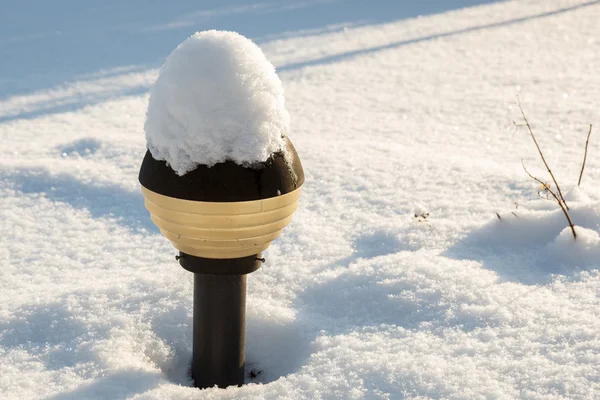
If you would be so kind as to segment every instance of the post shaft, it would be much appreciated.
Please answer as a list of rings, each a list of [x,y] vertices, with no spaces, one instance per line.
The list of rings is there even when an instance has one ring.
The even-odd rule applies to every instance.
[[[192,367],[192,377],[197,388],[207,388],[216,385],[222,388],[233,385],[243,385],[245,375],[245,314],[246,292],[246,275],[211,275],[195,273],[194,278],[193,354]]]

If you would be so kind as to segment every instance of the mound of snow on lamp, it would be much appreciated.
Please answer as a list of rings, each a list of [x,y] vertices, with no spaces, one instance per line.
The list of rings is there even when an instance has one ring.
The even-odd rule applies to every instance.
[[[151,92],[145,129],[148,150],[141,167],[139,177],[147,208],[153,221],[181,253],[209,259],[232,259],[260,255],[288,224],[296,208],[304,175],[297,153],[288,138],[289,116],[285,108],[282,84],[272,64],[252,41],[234,32],[207,31],[195,34],[178,46],[167,59]]]

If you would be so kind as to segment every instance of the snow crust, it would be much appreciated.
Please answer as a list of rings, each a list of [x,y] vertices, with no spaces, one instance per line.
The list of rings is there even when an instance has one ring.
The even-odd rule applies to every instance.
[[[261,47],[275,64],[286,87],[286,106],[294,119],[294,141],[307,175],[301,202],[292,222],[265,253],[266,263],[248,277],[246,356],[248,371],[256,371],[242,388],[195,390],[187,374],[192,352],[193,276],[174,261],[175,251],[150,220],[136,179],[145,151],[143,127],[149,96],[138,91],[156,79],[157,69],[118,72],[0,100],[0,400],[201,399],[600,399],[600,268],[600,136],[596,136],[600,76],[592,66],[600,65],[600,4],[583,0],[495,2],[447,13],[306,34],[293,33],[261,42]],[[520,166],[522,158],[530,172],[544,181],[550,179],[527,132],[512,125],[520,122],[516,92],[569,205],[579,237],[574,241],[561,209],[542,194]],[[576,188],[589,122],[594,124],[582,186]]]
[[[167,58],[151,91],[146,122],[144,126],[148,148],[155,159],[165,160],[178,175],[183,175],[200,164],[210,166],[228,160],[247,166],[267,160],[271,154],[282,149],[283,139],[289,131],[289,115],[285,108],[283,86],[273,67],[259,47],[249,39],[235,32],[210,30],[194,34],[178,46]]]

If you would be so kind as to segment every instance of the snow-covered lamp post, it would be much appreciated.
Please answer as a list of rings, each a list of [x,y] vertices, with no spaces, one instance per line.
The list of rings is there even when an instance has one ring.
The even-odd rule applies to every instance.
[[[167,59],[151,92],[145,126],[148,151],[141,166],[139,177],[147,208],[154,222],[179,252],[178,258],[182,267],[194,273],[194,320],[192,376],[197,387],[240,385],[244,382],[244,367],[246,275],[258,269],[264,260],[261,254],[289,223],[296,208],[304,178],[303,170],[295,149],[287,137],[289,116],[284,106],[283,88],[274,68],[258,47],[247,38],[232,32],[207,31],[193,35],[176,48]]]

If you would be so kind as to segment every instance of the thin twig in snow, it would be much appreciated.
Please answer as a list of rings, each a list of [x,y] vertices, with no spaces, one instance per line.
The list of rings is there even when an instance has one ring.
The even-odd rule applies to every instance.
[[[578,184],[579,187],[581,182],[585,166],[587,156],[587,152],[588,148],[589,140],[592,130],[592,124],[590,124],[589,129],[589,130],[586,141],[584,157],[580,174]]]
[[[547,188],[547,190],[555,199],[561,208],[564,214],[568,221],[570,227],[572,231],[575,240],[577,237],[577,235],[575,231],[574,225],[565,206],[560,200],[554,191],[549,188]],[[539,179],[530,174],[528,170],[526,168],[524,164],[523,160],[521,160],[524,171],[533,179],[542,185],[545,185],[545,183]]]
[[[511,137],[512,139],[516,133],[517,133],[519,128],[522,127],[527,126],[524,124],[517,124],[516,121],[512,121],[513,127],[514,125],[514,130]]]
[[[518,105],[525,123],[534,142],[540,155],[543,162],[546,168],[553,180],[557,188],[560,199],[556,198],[558,202],[564,204],[565,209],[570,210],[563,196],[559,185],[546,161],[544,156],[532,131],[532,129],[526,117],[521,104],[519,96],[517,94]],[[544,186],[544,182],[539,182],[542,183]]]

